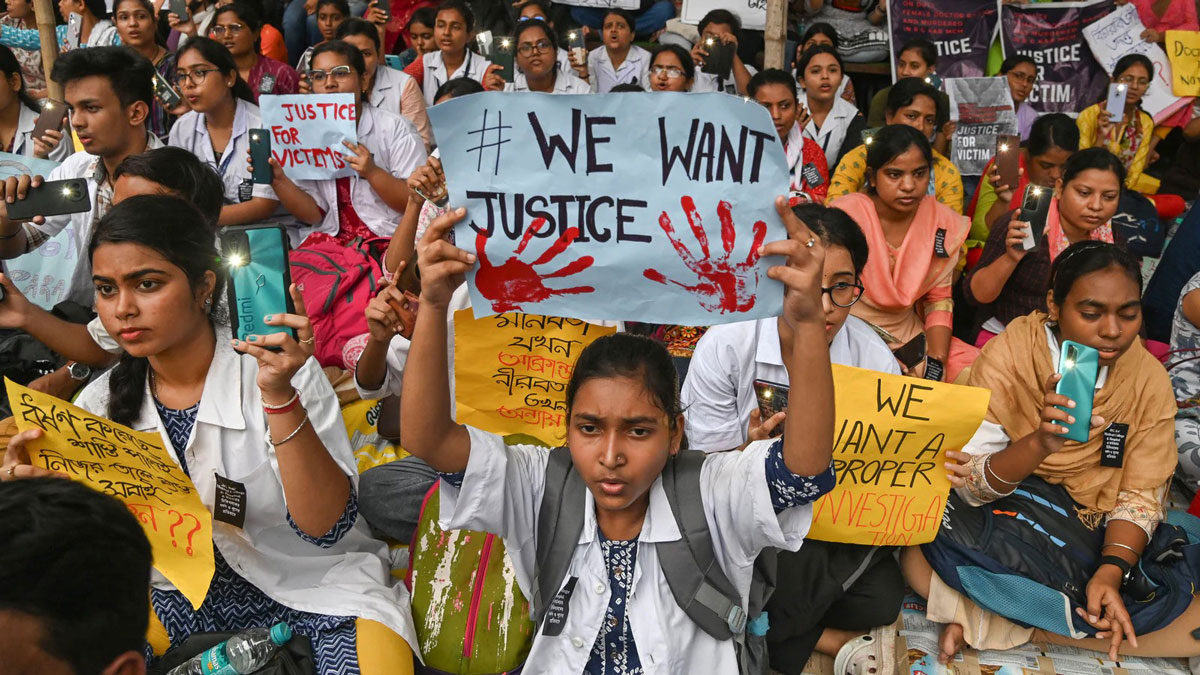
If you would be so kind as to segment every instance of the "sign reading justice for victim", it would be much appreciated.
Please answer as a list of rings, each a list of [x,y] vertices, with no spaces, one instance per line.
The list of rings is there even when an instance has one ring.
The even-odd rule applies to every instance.
[[[198,609],[204,601],[215,570],[211,514],[201,500],[189,478],[165,450],[159,434],[136,431],[93,414],[69,403],[5,379],[9,400],[12,404],[16,426],[21,431],[43,429],[44,436],[26,445],[33,465],[64,474],[101,492],[120,499],[137,518],[151,544],[154,567]]]
[[[270,134],[272,156],[280,165],[288,177],[294,180],[317,180],[350,176],[356,173],[343,157],[351,151],[343,145],[343,141],[357,143],[357,115],[353,94],[339,93],[334,94],[282,95],[262,95],[259,100],[262,122]]]
[[[984,418],[991,393],[987,390],[880,373],[875,371],[834,365],[836,420],[834,435],[833,464],[839,484],[813,505],[813,524],[808,536],[818,540],[870,545],[914,545],[932,541],[938,532],[950,485],[944,465],[946,450],[960,450],[970,439]]]

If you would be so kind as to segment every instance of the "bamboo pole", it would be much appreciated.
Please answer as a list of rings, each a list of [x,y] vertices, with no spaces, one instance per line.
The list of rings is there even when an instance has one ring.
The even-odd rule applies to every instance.
[[[764,65],[768,68],[784,68],[784,51],[786,35],[785,27],[788,8],[788,0],[767,0],[767,13],[765,31]]]
[[[50,0],[33,0],[33,3],[40,40],[40,47],[44,71],[47,82],[47,89],[49,97],[59,101],[63,100],[62,86],[50,79],[50,75],[58,52],[58,47],[55,29],[55,7]]]

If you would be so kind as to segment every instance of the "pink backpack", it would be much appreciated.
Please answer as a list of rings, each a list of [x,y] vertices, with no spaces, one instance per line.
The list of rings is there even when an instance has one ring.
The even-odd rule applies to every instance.
[[[291,251],[289,257],[292,280],[300,288],[315,335],[315,356],[322,366],[347,367],[343,357],[343,349],[349,340],[367,332],[365,310],[369,301],[376,293],[382,272],[378,257],[386,248],[389,241],[385,238],[358,240],[346,245],[339,244],[330,237],[309,237],[301,246]]]

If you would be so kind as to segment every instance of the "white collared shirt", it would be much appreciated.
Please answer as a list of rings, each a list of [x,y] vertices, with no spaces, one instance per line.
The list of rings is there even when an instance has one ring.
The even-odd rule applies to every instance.
[[[255,104],[235,98],[235,112],[231,136],[218,161],[212,146],[212,139],[208,130],[206,113],[190,111],[181,116],[171,128],[168,139],[168,145],[185,149],[216,170],[222,181],[225,204],[243,203],[239,197],[239,186],[245,181],[252,180],[252,174],[247,163],[249,136],[249,130],[263,127],[260,109]],[[254,183],[251,196],[278,201],[277,196],[270,185]]]
[[[805,136],[813,140],[821,147],[831,171],[836,167],[841,148],[846,139],[848,128],[854,118],[858,113],[858,109],[852,104],[836,96],[832,108],[828,114],[822,127],[818,129],[814,121],[810,120],[804,130]],[[805,108],[809,108],[807,94],[803,94],[801,100]],[[852,148],[858,145],[858,140],[852,140]]]
[[[245,486],[247,502],[244,528],[213,520],[213,544],[232,568],[272,599],[292,609],[319,614],[361,617],[381,622],[417,649],[406,588],[390,576],[387,546],[370,536],[368,524],[360,516],[350,531],[331,548],[305,544],[287,522],[287,507],[275,451],[268,441],[268,430],[256,378],[259,370],[255,359],[236,353],[230,345],[228,325],[216,325],[216,349],[206,377],[192,434],[185,451],[186,463],[198,496],[211,511],[214,506],[216,474]],[[357,487],[357,468],[335,393],[316,360],[310,357],[292,379],[314,430],[342,472]],[[178,462],[176,452],[159,418],[147,380],[138,417],[130,426],[137,430],[158,431],[167,453]],[[91,412],[107,415],[110,370],[84,388],[75,404]],[[174,588],[156,569],[150,581],[158,589]]]
[[[565,71],[559,70],[555,75],[552,94],[591,94],[591,89],[589,84],[575,75],[571,70]],[[518,70],[515,74],[513,83],[506,83],[504,91],[509,92],[530,92],[525,73]]]
[[[533,597],[536,562],[536,531],[548,455],[544,448],[525,445],[506,446],[502,437],[470,427],[470,454],[461,490],[441,481],[441,528],[481,530],[502,536],[512,561],[517,582],[527,597]],[[692,675],[696,673],[736,673],[738,669],[733,640],[719,641],[707,634],[676,604],[657,557],[656,543],[678,540],[681,536],[659,477],[650,488],[649,504],[638,540],[638,550],[627,599],[627,617],[645,675]],[[750,444],[744,452],[718,454],[706,460],[701,471],[703,506],[717,562],[746,604],[755,558],[767,546],[795,551],[800,547],[811,523],[811,505],[800,506],[775,514],[766,480],[765,459],[773,440]],[[598,537],[594,497],[586,491],[584,524],[563,585],[573,578],[578,580],[569,598],[563,629],[556,637],[537,633],[523,671],[524,675],[583,673],[609,604],[610,584]]]
[[[697,66],[691,91],[695,93],[716,92],[740,96],[746,93],[738,91],[736,79],[732,73],[726,79],[719,81],[717,75],[703,72]],[[748,64],[744,64],[751,77],[757,73],[757,69]]]
[[[631,45],[628,53],[620,67],[614,70],[611,59],[605,46],[601,45],[588,54],[588,67],[594,93],[607,93],[614,87],[620,84],[631,83],[646,89],[649,83],[650,52],[636,45]]]
[[[432,141],[432,133],[424,99],[415,78],[404,72],[382,64],[377,66],[369,103],[376,108],[403,117],[412,123],[425,142],[427,149]]]
[[[17,128],[13,140],[13,146],[9,153],[29,157],[34,157],[35,150],[33,137],[32,133],[40,114],[22,103],[19,107],[19,115]],[[57,147],[52,150],[46,159],[52,161],[61,162],[72,154],[73,143],[69,135],[64,131],[64,137]]]
[[[709,329],[696,346],[681,393],[687,439],[691,448],[710,452],[737,448],[745,442],[751,413],[758,405],[753,383],[758,379],[788,387],[789,377],[783,362],[776,317],[715,326]],[[899,365],[888,346],[865,322],[849,315],[829,347],[831,363],[900,375]]]
[[[465,58],[461,66],[453,73],[447,73],[442,53],[439,49],[423,54],[423,76],[422,85],[425,101],[427,107],[434,105],[437,90],[449,80],[458,77],[467,77],[481,83],[491,62],[467,48]]]
[[[365,146],[373,155],[373,160],[378,166],[399,179],[407,179],[410,174],[425,163],[427,157],[423,142],[412,123],[400,116],[379,110],[368,104],[363,104],[357,127],[358,142]],[[382,237],[391,236],[404,214],[394,210],[375,193],[369,182],[356,173],[349,177],[351,198],[355,211],[371,231]],[[313,198],[325,216],[318,225],[298,223],[296,228],[289,228],[289,235],[294,247],[315,231],[336,235],[340,228],[337,210],[336,179],[319,180],[299,180],[295,183]]]

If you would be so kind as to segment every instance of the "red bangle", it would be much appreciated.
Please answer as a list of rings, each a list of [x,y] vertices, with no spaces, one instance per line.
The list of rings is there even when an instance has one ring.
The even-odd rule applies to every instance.
[[[294,390],[294,395],[285,404],[278,406],[273,406],[263,403],[264,412],[269,415],[274,414],[283,414],[291,411],[300,405],[300,399],[298,390]]]

